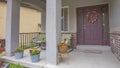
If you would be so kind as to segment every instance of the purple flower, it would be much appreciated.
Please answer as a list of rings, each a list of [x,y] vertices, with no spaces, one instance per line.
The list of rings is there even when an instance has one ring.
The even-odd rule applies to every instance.
[[[4,66],[2,62],[0,62],[0,67]]]

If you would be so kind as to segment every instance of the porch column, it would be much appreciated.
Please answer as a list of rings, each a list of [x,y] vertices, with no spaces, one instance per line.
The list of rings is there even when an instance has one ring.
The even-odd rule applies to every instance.
[[[47,46],[46,55],[47,64],[57,64],[58,60],[57,58],[57,54],[58,50],[57,52],[57,45],[59,41],[60,43],[61,39],[61,0],[45,0],[47,1],[46,6],[46,46],[47,44],[46,48]]]
[[[120,0],[110,0],[110,4],[109,8],[110,6],[110,11],[109,15],[111,16],[109,16],[110,20],[109,18],[110,22],[110,31],[112,32],[116,31],[120,31]]]
[[[19,45],[19,23],[20,9],[20,0],[7,0],[7,13],[6,28],[6,55],[8,56],[12,56],[14,51],[15,51],[15,50]]]
[[[44,11],[45,12],[41,12],[41,32],[45,32],[46,30],[46,12]]]

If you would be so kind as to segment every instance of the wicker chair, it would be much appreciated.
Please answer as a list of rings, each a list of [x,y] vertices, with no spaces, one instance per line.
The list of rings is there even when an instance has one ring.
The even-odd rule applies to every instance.
[[[64,42],[60,43],[58,45],[58,56],[59,60],[61,60],[62,62],[63,57],[69,57],[68,48],[68,44],[67,44]]]
[[[45,50],[46,48],[46,35],[44,34],[39,34],[39,35],[33,38],[32,40],[32,44],[35,44],[39,46],[41,48],[39,49]]]

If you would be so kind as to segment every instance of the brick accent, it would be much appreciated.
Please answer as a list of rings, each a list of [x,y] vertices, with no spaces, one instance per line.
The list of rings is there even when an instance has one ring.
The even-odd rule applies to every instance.
[[[110,41],[111,49],[115,56],[120,60],[120,33],[111,33],[110,36]]]

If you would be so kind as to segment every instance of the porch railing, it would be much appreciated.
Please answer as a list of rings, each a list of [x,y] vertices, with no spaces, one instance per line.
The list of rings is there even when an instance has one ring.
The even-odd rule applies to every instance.
[[[5,47],[5,39],[0,39],[0,47]]]
[[[36,37],[41,33],[39,32],[31,32],[29,33],[20,33],[19,36],[19,46],[23,48],[30,47],[31,47],[32,39]]]
[[[46,33],[35,32],[32,32],[28,33],[19,33],[19,46],[23,48],[31,47],[32,45],[31,46],[32,42],[32,39],[36,37],[41,34],[45,34]],[[73,35],[71,41],[72,41],[71,44],[73,47],[76,45],[76,33],[61,33],[64,34],[72,34]],[[5,45],[5,39],[0,39],[0,47],[4,47]]]

